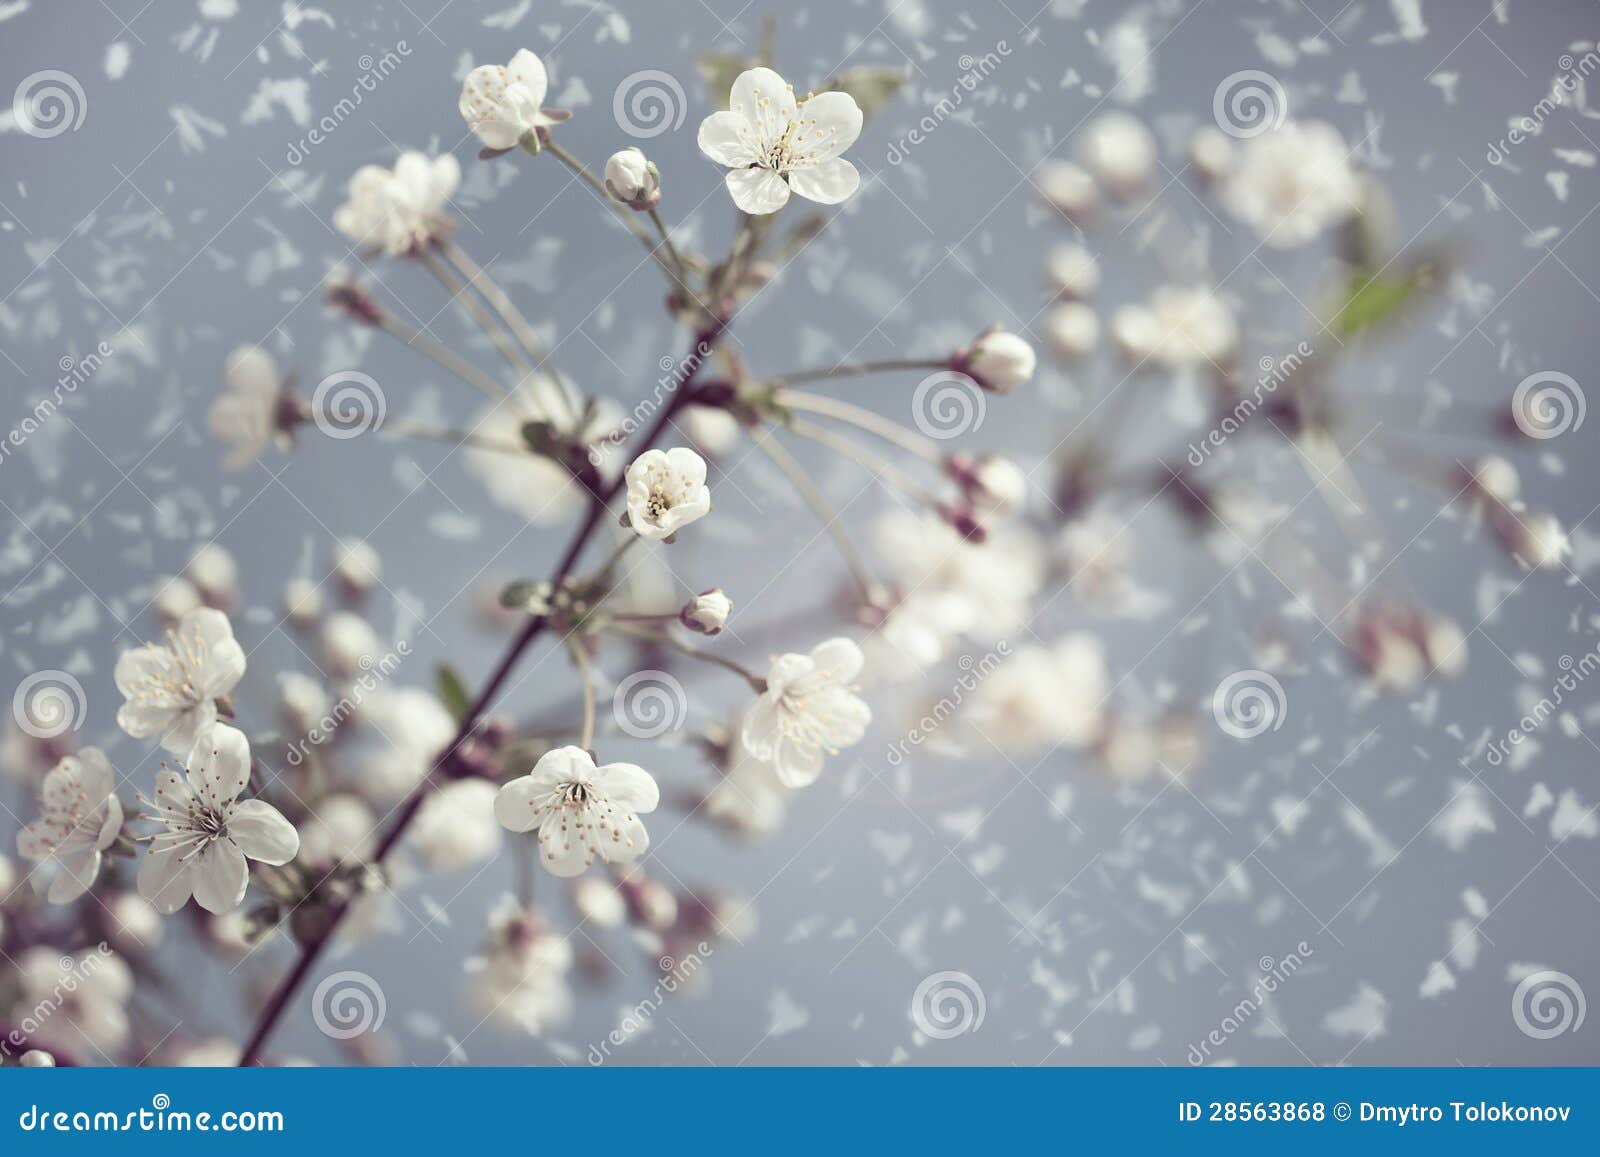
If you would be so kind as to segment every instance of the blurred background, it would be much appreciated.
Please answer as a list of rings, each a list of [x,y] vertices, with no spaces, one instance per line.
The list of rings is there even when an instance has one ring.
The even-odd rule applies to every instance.
[[[1185,149],[1225,77],[1254,68],[1278,78],[1296,117],[1332,122],[1390,193],[1396,246],[1447,245],[1455,265],[1435,299],[1343,360],[1336,379],[1353,425],[1394,434],[1396,466],[1353,460],[1367,509],[1396,552],[1382,577],[1467,631],[1467,670],[1398,695],[1366,688],[1339,641],[1288,609],[1295,595],[1257,568],[1218,566],[1161,507],[1123,509],[1150,611],[1106,617],[1070,597],[1052,598],[1028,631],[1044,641],[1081,627],[1102,635],[1119,701],[1193,703],[1203,752],[1181,775],[1119,784],[1073,752],[888,758],[915,709],[903,691],[870,689],[879,725],[791,803],[781,832],[748,844],[666,810],[653,819],[653,855],[678,881],[749,900],[753,919],[609,1056],[627,1064],[1187,1064],[1202,1060],[1254,1064],[1562,1064],[1600,1061],[1600,1026],[1571,1015],[1555,1034],[1525,1032],[1513,998],[1529,973],[1562,972],[1576,1001],[1600,991],[1600,830],[1595,689],[1582,686],[1502,764],[1484,755],[1596,640],[1594,423],[1548,440],[1496,443],[1493,421],[1528,374],[1561,371],[1587,388],[1596,302],[1596,131],[1583,80],[1524,143],[1500,143],[1595,46],[1593,4],[1334,1],[960,4],[937,0],[810,4],[529,2],[52,4],[0,3],[0,71],[8,90],[45,69],[69,75],[72,126],[42,137],[0,113],[0,424],[11,427],[103,342],[111,351],[0,464],[0,664],[11,687],[46,669],[70,673],[85,691],[77,742],[102,744],[131,785],[147,789],[160,757],[116,729],[115,654],[159,634],[149,601],[205,542],[235,557],[243,599],[234,624],[250,658],[239,714],[270,717],[282,672],[316,670],[313,649],[282,620],[284,583],[325,577],[336,538],[366,538],[385,565],[368,617],[385,641],[410,640],[398,682],[428,687],[440,659],[480,683],[506,639],[473,611],[500,581],[546,573],[568,537],[496,505],[450,445],[310,433],[296,450],[229,473],[204,421],[232,348],[258,342],[309,386],[352,369],[380,385],[390,417],[466,423],[479,401],[415,354],[327,311],[321,279],[342,265],[413,323],[493,369],[490,351],[414,262],[367,260],[330,226],[351,172],[413,147],[460,158],[457,241],[510,289],[579,388],[630,406],[688,346],[638,248],[549,157],[480,161],[455,108],[462,76],[528,46],[548,63],[552,104],[575,112],[558,139],[592,165],[635,143],[661,168],[665,216],[682,244],[725,252],[735,215],[694,131],[727,97],[707,90],[697,64],[707,52],[754,53],[764,16],[776,18],[776,66],[803,93],[850,67],[896,68],[910,76],[851,150],[863,189],[740,316],[731,342],[758,376],[854,358],[941,356],[997,321],[1046,349],[1043,253],[1074,231],[1042,202],[1036,168],[1105,108],[1135,111],[1164,145],[1151,204],[1083,235],[1102,263],[1101,303],[1144,300],[1174,254],[1150,223],[1171,218],[1238,312],[1251,362],[1317,328],[1325,251],[1271,251],[1195,197]],[[570,1020],[536,1040],[489,1021],[465,998],[488,911],[513,878],[510,855],[454,874],[410,879],[383,929],[321,964],[375,977],[387,1002],[375,1054],[399,1064],[578,1064],[653,989],[656,952],[614,931],[573,942],[591,966]],[[722,585],[739,604],[731,650],[754,664],[832,633],[816,609],[842,576],[836,555],[769,463],[736,447],[712,471],[717,511],[672,551],[679,593]],[[1529,575],[1404,466],[1473,458],[1494,448],[1516,459],[1529,505],[1560,516],[1574,547],[1562,565]],[[1122,375],[1106,360],[1065,368],[1046,359],[1034,384],[989,405],[962,447],[1001,450],[1024,464],[1047,509],[1056,444]],[[179,981],[174,1040],[242,1035],[257,992],[293,959],[281,935],[236,967],[185,947],[173,917],[162,956]],[[1227,673],[1259,666],[1264,624],[1291,622],[1280,726],[1244,741],[1214,727],[1210,693]],[[522,719],[570,701],[575,685],[559,650],[542,646],[515,677],[501,708]],[[865,542],[889,500],[853,464],[802,454]],[[1355,593],[1374,579],[1314,500],[1297,509],[1320,563]],[[341,1064],[347,1055],[314,1024],[305,992],[274,1042],[275,1054]],[[649,761],[665,785],[704,783],[695,750],[622,738],[610,757]],[[941,974],[958,973],[959,1032],[929,1034],[912,1009]],[[906,421],[912,381],[873,379],[831,391]],[[728,717],[741,688],[700,673],[685,681],[695,721]],[[1259,485],[1291,508],[1316,488],[1291,459],[1261,466]],[[624,84],[649,71],[665,120],[623,128]],[[4,781],[7,833],[33,813],[24,772]],[[361,101],[315,144],[309,131],[358,88]],[[907,139],[958,88],[961,106],[908,148]],[[1264,1003],[1250,995],[1294,957]]]

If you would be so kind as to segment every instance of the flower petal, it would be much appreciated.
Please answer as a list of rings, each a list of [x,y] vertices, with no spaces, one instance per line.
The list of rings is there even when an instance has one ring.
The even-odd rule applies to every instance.
[[[761,67],[745,71],[734,81],[730,96],[730,110],[744,119],[754,138],[753,145],[762,152],[781,139],[797,114],[797,105],[792,89],[779,74],[769,68]]]
[[[698,133],[698,143],[702,153],[715,162],[732,168],[742,168],[755,162],[759,157],[748,137],[749,131],[742,116],[735,112],[715,112],[703,120]]]
[[[248,885],[248,867],[243,853],[231,838],[220,838],[208,844],[192,861],[190,871],[196,902],[207,911],[220,915],[235,910],[242,901]]]
[[[837,204],[847,199],[858,190],[860,182],[859,173],[849,161],[835,157],[812,166],[792,169],[788,173],[789,182],[795,193],[822,204]]]
[[[587,781],[595,771],[595,762],[587,751],[580,747],[569,745],[553,749],[540,757],[530,775],[531,779],[546,790],[550,790],[563,783]]]
[[[563,828],[563,822],[570,819],[563,811],[558,810],[547,814],[540,826],[538,838],[538,858],[542,865],[554,875],[564,878],[580,876],[592,860],[586,843],[586,832],[575,832],[570,828]]]
[[[725,183],[736,206],[746,213],[753,215],[765,215],[779,210],[787,203],[790,194],[789,185],[773,170],[762,168],[748,168],[730,171],[726,174]]]
[[[536,107],[543,104],[548,90],[548,74],[540,58],[530,50],[522,49],[513,56],[506,69],[507,82],[520,84],[526,89],[531,103]]]
[[[768,694],[761,697],[746,712],[741,729],[741,741],[748,752],[758,760],[769,760],[773,758],[781,732],[781,709],[778,705],[776,696]]]
[[[659,803],[659,788],[652,776],[641,767],[627,763],[612,763],[597,768],[592,778],[594,785],[616,805],[638,813],[652,812]]]
[[[102,860],[101,852],[92,849],[75,856],[58,857],[56,862],[60,870],[51,883],[46,896],[51,904],[67,904],[87,892],[94,882],[99,872]]]
[[[185,863],[182,853],[175,850],[160,850],[147,853],[140,866],[137,877],[138,892],[163,915],[172,915],[186,904],[191,894],[189,865]]]
[[[196,738],[186,764],[190,785],[202,804],[220,809],[235,800],[248,782],[251,765],[251,755],[248,742],[242,731],[229,725],[220,723]]]
[[[778,777],[785,786],[792,788],[802,788],[814,783],[819,776],[823,765],[823,753],[820,747],[813,745],[802,745],[785,738],[778,742],[774,759],[774,766]]]
[[[538,825],[542,817],[537,808],[538,802],[549,793],[550,788],[536,781],[531,774],[512,780],[501,787],[495,798],[494,811],[496,819],[505,829],[515,832],[526,832]]]
[[[835,637],[818,644],[811,652],[810,657],[816,668],[818,675],[825,675],[830,682],[841,684],[849,683],[858,676],[863,666],[864,656],[859,646],[853,641],[845,637]]]
[[[824,92],[810,98],[798,108],[801,124],[796,134],[796,145],[818,163],[838,156],[853,144],[859,136],[863,125],[863,112],[852,96],[842,92]]]
[[[146,644],[120,655],[114,669],[114,682],[125,698],[136,701],[141,706],[173,708],[185,705],[189,700],[181,691],[184,681],[184,672],[175,655],[165,647],[153,644]]]
[[[286,864],[298,854],[300,842],[297,830],[276,808],[261,800],[250,799],[239,802],[228,824],[228,834],[245,856],[269,865]]]
[[[214,608],[200,607],[185,614],[175,631],[174,643],[196,695],[203,700],[227,695],[244,675],[246,660],[242,648],[235,638],[227,616]]]

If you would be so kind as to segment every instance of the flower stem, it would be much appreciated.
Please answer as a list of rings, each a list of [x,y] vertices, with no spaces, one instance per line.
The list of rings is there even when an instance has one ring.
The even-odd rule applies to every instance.
[[[894,421],[865,408],[841,400],[789,389],[781,389],[775,393],[773,400],[783,407],[805,411],[836,419],[883,439],[930,463],[939,464],[943,456],[931,441]]]
[[[385,332],[422,353],[446,370],[456,375],[492,400],[500,401],[508,397],[507,391],[494,379],[446,347],[397,319],[386,310],[376,324]]]
[[[774,379],[789,384],[796,384],[907,370],[937,370],[949,368],[947,362],[935,359],[893,359],[872,362],[842,363],[831,368],[810,370],[789,374],[772,375]]]
[[[425,801],[438,771],[452,760],[463,743],[475,732],[484,714],[496,700],[515,667],[549,622],[547,616],[534,616],[520,630],[461,721],[451,743],[435,758],[429,773],[409,794],[374,851],[373,863],[383,863],[403,838]],[[239,1067],[258,1065],[267,1042],[352,907],[349,899],[343,899],[316,933],[303,944],[298,960],[270,996],[240,1056]],[[588,514],[570,541],[553,573],[551,589],[559,588],[575,568],[582,553],[624,482],[620,477],[610,482],[602,492],[591,492]],[[649,448],[665,433],[673,417],[693,392],[680,388],[662,409],[655,423],[641,436],[637,453]],[[714,346],[722,336],[724,323],[719,321],[695,332],[691,351],[703,345]],[[692,371],[684,385],[691,385],[696,375]]]
[[[650,255],[675,284],[681,284],[678,274],[645,229],[637,222],[633,211],[618,203],[605,186],[581,161],[552,140],[544,144],[543,149],[554,156],[579,178],[587,184],[625,227],[638,238]]]
[[[792,418],[787,428],[795,435],[814,442],[850,459],[873,475],[886,479],[907,497],[923,503],[935,504],[937,500],[930,490],[889,459],[876,456],[868,449],[839,435],[833,430],[800,418]]]
[[[758,695],[767,691],[767,680],[734,660],[680,641],[667,630],[654,630],[613,620],[610,626],[614,631],[664,645],[688,657],[723,668],[741,676]]]
[[[431,248],[423,247],[419,252],[420,258],[451,296],[452,301],[460,305],[506,360],[521,382],[531,378],[535,372],[533,364],[509,335],[509,331],[486,310],[466,283],[462,282]]]
[[[583,713],[580,746],[586,750],[592,750],[594,737],[596,694],[594,678],[581,638],[569,635],[566,641],[581,680]]]
[[[527,446],[485,438],[472,432],[454,429],[427,427],[405,423],[384,421],[382,428],[383,432],[397,436],[442,442],[456,447],[466,446],[525,457],[531,452]]]
[[[863,560],[839,522],[840,516],[793,455],[778,442],[770,430],[759,432],[753,441],[785,474],[835,542],[860,592],[867,601],[872,601],[876,587]]]

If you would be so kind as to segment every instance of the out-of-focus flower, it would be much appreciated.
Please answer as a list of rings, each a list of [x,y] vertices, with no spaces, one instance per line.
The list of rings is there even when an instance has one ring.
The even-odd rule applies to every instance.
[[[588,751],[569,745],[543,754],[530,773],[503,785],[494,801],[494,813],[500,824],[515,833],[538,829],[539,860],[554,876],[577,876],[596,861],[623,864],[636,860],[648,847],[648,835],[638,816],[655,810],[660,796],[654,779],[636,764],[616,763],[597,766]]]
[[[1556,569],[1571,551],[1568,537],[1559,519],[1555,515],[1545,512],[1516,511],[1508,506],[1501,506],[1493,515],[1490,523],[1506,550],[1530,569]]]
[[[220,723],[197,738],[182,773],[168,768],[158,771],[153,806],[165,829],[154,836],[138,872],[138,891],[166,916],[178,911],[192,896],[201,907],[214,914],[232,911],[242,902],[249,880],[247,857],[273,866],[288,863],[298,853],[299,837],[293,825],[275,808],[260,799],[238,799],[250,779],[251,753],[243,732]]]
[[[897,586],[927,608],[937,609],[939,622],[960,623],[959,631],[986,640],[998,639],[1019,630],[1031,613],[1031,602],[1045,578],[1045,555],[1034,533],[1021,524],[1003,523],[990,527],[986,540],[980,543],[963,537],[935,514],[895,508],[882,516],[875,525],[875,544]],[[939,605],[921,602],[925,596],[951,595]]]
[[[737,419],[724,408],[701,405],[688,405],[682,411],[677,421],[687,436],[702,453],[713,457],[725,453],[732,448],[737,439],[740,427]]]
[[[434,158],[410,150],[400,155],[393,171],[377,164],[360,167],[349,183],[348,200],[334,211],[333,222],[336,228],[357,245],[372,246],[393,257],[428,246],[439,237],[446,223],[443,210],[460,183],[460,166],[453,156],[448,154]]]
[[[381,580],[381,560],[376,550],[363,539],[341,539],[336,543],[333,558],[333,574],[347,591],[356,596],[364,594]]]
[[[56,1067],[55,1057],[49,1052],[39,1049],[28,1049],[19,1059],[19,1065],[23,1067]]]
[[[582,918],[600,927],[609,928],[620,926],[626,918],[627,912],[626,903],[614,883],[602,877],[586,874],[575,881],[572,888],[572,898],[575,909]]]
[[[708,158],[730,169],[725,182],[738,209],[753,215],[769,214],[785,206],[792,191],[812,201],[830,205],[844,201],[859,188],[859,172],[840,155],[855,142],[861,130],[864,115],[852,96],[841,92],[822,92],[797,105],[792,87],[770,68],[758,68],[744,71],[733,83],[729,111],[713,113],[702,122],[698,135],[699,148]]]
[[[322,612],[322,597],[320,587],[308,578],[294,576],[285,583],[284,598],[285,612],[290,621],[299,626],[307,626],[315,622]]]
[[[1037,365],[1036,352],[1023,338],[1002,329],[997,325],[982,333],[971,346],[956,353],[950,363],[952,369],[970,376],[984,389],[1003,394],[1030,380]]]
[[[457,724],[433,694],[420,688],[408,687],[397,688],[377,687],[367,694],[362,704],[362,716],[382,740],[361,765],[358,782],[365,797],[382,805],[400,800],[426,776],[436,757],[452,741]]]
[[[366,802],[354,794],[338,792],[318,800],[307,817],[298,824],[300,843],[298,860],[322,872],[341,863],[361,861],[370,855],[378,820]]]
[[[713,588],[696,596],[683,606],[679,615],[680,622],[689,629],[709,636],[716,635],[722,631],[732,610],[732,600],[719,588]]]
[[[620,202],[638,211],[648,210],[659,204],[662,196],[658,169],[638,147],[630,147],[618,151],[608,159],[605,169],[605,184],[608,191]]]
[[[1142,121],[1131,113],[1120,111],[1102,113],[1086,126],[1078,144],[1078,157],[1093,176],[1114,196],[1126,198],[1136,194],[1147,185],[1156,165],[1157,151],[1154,139]]]
[[[542,107],[548,88],[548,75],[540,57],[523,48],[505,66],[483,65],[472,70],[465,79],[458,104],[459,111],[469,127],[489,149],[504,150],[522,146],[535,152],[539,146],[539,134],[568,119],[570,114],[563,110]]]
[[[64,757],[44,778],[39,795],[40,816],[24,827],[16,838],[19,855],[37,864],[37,885],[51,903],[67,903],[86,893],[99,875],[104,852],[118,837],[124,820],[123,808],[115,794],[116,774],[105,754],[97,747],[85,747],[75,754]]]
[[[1408,691],[1420,684],[1425,677],[1435,672],[1451,677],[1464,669],[1467,657],[1465,637],[1455,623],[1402,608],[1381,607],[1363,610],[1356,618],[1351,645],[1358,662],[1379,688],[1392,691]]]
[[[536,1036],[565,1019],[571,1011],[571,994],[565,980],[574,956],[566,938],[548,933],[531,913],[525,912],[511,897],[505,897],[490,914],[489,943],[484,955],[467,961],[470,1002],[484,1016],[515,1027]]]
[[[583,451],[596,468],[604,469],[623,414],[616,404],[604,398],[587,405],[554,385],[543,381],[520,388],[511,399],[496,403],[478,417],[474,427],[480,445],[469,446],[465,451],[468,468],[481,479],[493,501],[540,526],[568,519],[586,504],[590,495],[566,463],[528,448],[522,431],[529,422],[543,423],[557,441]]]
[[[126,701],[116,715],[119,726],[135,739],[158,735],[163,749],[184,755],[193,747],[196,737],[209,731],[218,718],[216,700],[229,694],[245,672],[245,656],[224,613],[210,608],[199,608],[186,614],[168,633],[166,645],[148,644],[119,656],[113,679]]]
[[[239,591],[237,565],[230,552],[216,542],[205,544],[193,553],[184,574],[199,592],[207,605],[226,610],[237,601]]]
[[[1028,490],[1028,476],[1017,464],[1005,456],[991,453],[974,457],[964,454],[953,454],[946,462],[945,471],[961,488],[964,496],[982,516],[1007,515],[1016,512],[1025,504]]]
[[[158,945],[162,937],[164,923],[153,905],[133,891],[119,891],[104,899],[108,939],[122,952],[132,955],[150,951]]]
[[[1206,125],[1197,129],[1190,138],[1188,151],[1189,163],[1205,183],[1212,183],[1224,178],[1231,170],[1234,162],[1235,152],[1233,140],[1214,125]]]
[[[223,461],[224,469],[239,469],[255,461],[270,444],[286,450],[292,443],[292,431],[307,415],[303,403],[288,389],[271,354],[259,346],[240,346],[230,354],[226,367],[223,391],[213,401],[208,413],[208,427],[211,433],[231,448]]]
[[[822,770],[824,757],[859,742],[872,718],[869,706],[855,694],[854,683],[865,661],[860,647],[848,638],[838,637],[821,642],[807,654],[788,653],[773,657],[767,676],[767,687],[744,717],[740,732],[743,744],[756,759],[771,760],[780,779],[789,787],[803,787],[815,781]]]
[[[1093,177],[1082,167],[1067,160],[1053,159],[1041,165],[1037,173],[1036,185],[1044,197],[1056,210],[1074,221],[1082,223],[1092,215],[1099,203],[1099,193]]]
[[[503,832],[495,817],[496,786],[482,779],[472,778],[451,782],[434,791],[423,803],[407,836],[407,844],[419,852],[430,868],[440,872],[451,872],[491,858],[500,850]]]
[[[156,617],[165,625],[170,626],[181,620],[185,614],[204,604],[200,592],[190,580],[182,576],[172,576],[158,581],[161,585],[151,604]]]
[[[66,957],[53,948],[41,946],[27,949],[16,958],[17,995],[9,1020],[26,1021],[33,1026],[28,1037],[47,1049],[70,1056],[99,1059],[117,1053],[127,1042],[131,1033],[126,1007],[133,989],[133,975],[121,957],[108,949],[91,948]],[[51,1010],[42,1016],[40,1009]]]
[[[1103,702],[1108,688],[1101,642],[1087,634],[1076,632],[1049,646],[1031,645],[1020,648],[986,676],[973,693],[964,712],[963,723],[1002,750],[1022,753],[1045,745],[1084,746],[1098,737],[1103,723]]]
[[[361,616],[349,611],[338,611],[328,617],[321,632],[321,643],[324,660],[330,673],[340,678],[350,678],[360,671],[370,669],[381,653],[382,645],[374,629]]]
[[[1051,291],[1061,296],[1074,299],[1086,298],[1095,292],[1100,280],[1100,271],[1098,263],[1092,254],[1081,246],[1063,244],[1055,247],[1049,254],[1046,267]]]
[[[666,451],[647,450],[631,463],[626,471],[627,505],[631,528],[641,537],[651,541],[664,539],[708,513],[712,503],[706,482],[707,464],[696,452],[683,446]]]
[[[729,766],[706,795],[703,805],[707,815],[742,835],[757,837],[769,835],[781,826],[791,788],[780,778],[772,761],[758,758],[741,744],[737,744],[729,754]]]
[[[1064,358],[1081,358],[1092,352],[1098,343],[1100,328],[1099,318],[1093,308],[1083,302],[1067,301],[1051,307],[1045,318],[1045,329],[1055,350]]]
[[[1156,290],[1147,305],[1123,306],[1112,319],[1112,332],[1119,347],[1132,360],[1150,359],[1173,368],[1226,364],[1238,344],[1238,324],[1229,306],[1210,289],[1203,287],[1185,288],[1164,285]]]
[[[1337,130],[1323,122],[1298,123],[1292,121],[1247,140],[1239,149],[1236,165],[1219,187],[1220,201],[1230,212],[1256,229],[1269,246],[1291,249],[1315,239],[1330,227],[1341,223],[1360,207],[1361,192],[1360,180],[1350,162],[1349,151]]]

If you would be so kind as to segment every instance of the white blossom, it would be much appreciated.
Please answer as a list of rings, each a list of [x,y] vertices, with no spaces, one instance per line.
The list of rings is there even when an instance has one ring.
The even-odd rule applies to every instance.
[[[157,784],[151,805],[163,827],[152,839],[138,873],[138,891],[166,916],[183,907],[192,895],[199,906],[212,913],[224,913],[239,907],[249,883],[247,857],[273,866],[288,863],[298,853],[299,837],[293,825],[274,807],[259,799],[238,799],[250,780],[251,752],[243,732],[221,723],[198,737],[182,772],[167,767],[157,773]]]
[[[483,65],[473,69],[465,79],[457,106],[469,129],[490,149],[505,150],[521,145],[537,149],[537,132],[568,119],[564,111],[542,108],[548,88],[548,75],[540,58],[525,48],[515,54],[507,65]]]
[[[1107,190],[1119,197],[1129,197],[1143,189],[1149,182],[1157,161],[1157,148],[1153,137],[1142,121],[1133,114],[1118,110],[1102,114],[1086,126],[1078,142],[1078,153],[1082,162]]]
[[[572,1001],[566,978],[574,957],[566,938],[549,933],[530,915],[522,911],[512,898],[506,896],[490,914],[489,946],[483,956],[467,960],[466,969],[470,977],[468,993],[472,1005],[484,1019],[493,1019],[538,1036],[570,1015]]]
[[[125,813],[115,793],[116,774],[105,754],[97,747],[85,747],[75,754],[63,757],[43,779],[39,795],[40,816],[24,827],[16,838],[19,855],[37,864],[35,882],[51,903],[62,904],[78,898],[92,886],[100,871],[103,855],[120,833]]]
[[[554,876],[578,876],[598,858],[606,863],[623,864],[636,860],[648,848],[648,835],[638,816],[655,810],[660,794],[654,779],[640,767],[622,762],[597,766],[589,753],[573,745],[546,752],[528,774],[502,786],[494,802],[494,813],[500,824],[512,832],[538,831],[539,860]]]
[[[229,694],[245,672],[245,656],[224,613],[210,608],[198,608],[185,615],[168,633],[166,644],[148,644],[119,656],[113,679],[126,701],[116,715],[119,726],[134,738],[157,736],[164,749],[183,754],[193,747],[196,737],[209,731],[218,718],[216,700]]]
[[[712,637],[722,631],[732,610],[732,600],[719,588],[713,588],[696,596],[684,605],[679,614],[679,620],[686,628]]]
[[[854,98],[843,92],[823,92],[797,104],[792,87],[772,69],[762,67],[744,71],[732,85],[729,111],[713,113],[702,122],[698,135],[699,147],[708,158],[731,169],[724,180],[738,209],[756,216],[781,210],[792,193],[823,204],[838,204],[854,194],[861,180],[855,167],[840,155],[859,137],[864,117]]]
[[[952,363],[953,368],[970,376],[984,389],[1003,394],[1030,380],[1037,365],[1036,352],[1023,338],[995,326],[981,335],[969,348],[958,353]]]
[[[26,949],[15,958],[15,1001],[8,1020],[31,1025],[29,1038],[47,1049],[81,1062],[102,1062],[123,1048],[131,1035],[126,1006],[133,990],[133,976],[126,963],[115,953],[102,947],[65,955],[52,948],[40,946]]]
[[[654,207],[661,199],[659,173],[656,167],[638,147],[629,147],[618,151],[609,158],[605,167],[604,183],[610,194],[620,202],[636,210],[646,210]]]
[[[502,842],[502,830],[496,819],[495,806],[498,788],[482,778],[454,780],[438,788],[425,799],[407,836],[408,845],[417,851],[433,871],[450,872],[490,859],[498,853]]]
[[[361,705],[362,717],[378,735],[380,742],[359,768],[359,784],[364,795],[375,803],[384,804],[400,800],[427,775],[436,757],[454,738],[456,723],[434,695],[420,688],[406,687],[397,688],[379,687],[368,693]]]
[[[650,540],[664,539],[708,513],[711,505],[710,491],[706,484],[707,465],[699,454],[689,448],[677,447],[667,451],[648,449],[631,463],[626,471],[627,504],[631,527],[640,537]]]
[[[1156,289],[1147,305],[1128,305],[1118,310],[1112,320],[1112,334],[1127,356],[1135,360],[1149,359],[1172,368],[1224,364],[1233,354],[1239,339],[1238,325],[1231,308],[1213,291],[1204,287],[1163,286]]]
[[[357,245],[371,246],[393,257],[428,245],[440,234],[444,209],[460,183],[460,166],[449,153],[434,159],[415,151],[402,152],[393,170],[377,165],[365,165],[356,172],[349,183],[348,200],[334,211],[333,222],[336,228]]]
[[[1234,215],[1252,226],[1270,246],[1291,249],[1315,239],[1330,227],[1345,221],[1360,205],[1361,182],[1350,162],[1350,153],[1338,131],[1324,122],[1297,123],[1292,121],[1247,140],[1239,150],[1235,166],[1219,187],[1220,202]]]
[[[1030,645],[1019,648],[982,679],[964,708],[964,724],[980,735],[982,745],[992,744],[1005,752],[1025,753],[1044,746],[1081,747],[1098,737],[1104,717],[1103,705],[1108,686],[1101,643],[1089,634],[1070,634],[1052,646]]]
[[[238,571],[236,562],[228,550],[216,542],[208,542],[193,553],[185,570],[185,575],[200,593],[207,605],[220,608],[230,607],[238,599]]]
[[[808,654],[787,653],[773,657],[766,679],[767,687],[745,716],[741,729],[742,744],[758,759],[771,760],[780,779],[790,787],[803,787],[817,780],[825,757],[860,741],[872,717],[869,706],[855,694],[854,683],[865,661],[860,647],[848,638],[838,637],[820,643]]]
[[[235,470],[253,463],[270,444],[287,448],[288,436],[285,428],[286,408],[292,401],[284,390],[283,379],[271,354],[259,346],[240,346],[230,354],[226,367],[223,391],[213,401],[208,413],[208,427],[211,433],[231,448],[223,461],[224,469]]]

